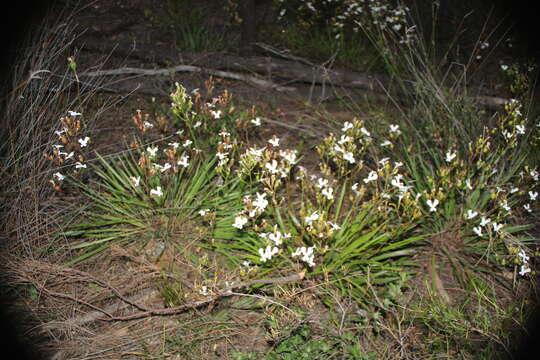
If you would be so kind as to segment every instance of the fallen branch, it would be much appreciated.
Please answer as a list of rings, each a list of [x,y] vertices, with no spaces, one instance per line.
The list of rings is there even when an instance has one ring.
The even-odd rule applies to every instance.
[[[293,87],[281,86],[273,82],[248,75],[212,69],[189,65],[180,65],[162,69],[147,69],[127,67],[109,70],[101,70],[83,73],[78,76],[83,77],[98,77],[116,75],[138,75],[147,76],[170,75],[179,72],[193,72],[200,73],[231,79],[243,81],[267,89],[273,89],[282,92],[288,92],[297,90]]]
[[[125,316],[102,318],[99,320],[110,321],[129,321],[154,316],[164,316],[177,314],[185,311],[189,309],[194,309],[214,302],[221,298],[238,295],[238,293],[233,292],[233,290],[263,284],[268,284],[287,283],[302,280],[305,275],[304,271],[287,277],[255,280],[233,284],[226,287],[216,292],[210,296],[202,300],[190,302],[185,304],[169,308],[154,309]]]

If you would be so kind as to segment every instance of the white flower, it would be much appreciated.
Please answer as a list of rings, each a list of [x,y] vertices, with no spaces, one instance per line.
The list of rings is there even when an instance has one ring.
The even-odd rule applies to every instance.
[[[82,162],[76,162],[75,167],[77,169],[83,168],[87,168],[87,165],[85,164],[80,163]]]
[[[473,227],[473,230],[477,236],[481,237],[482,235],[482,229],[479,225],[478,227]]]
[[[504,224],[497,224],[496,222],[492,222],[492,226],[494,231],[497,232],[498,232],[502,229],[503,225]]]
[[[320,189],[324,188],[328,186],[329,182],[327,179],[323,178],[318,178],[316,187],[317,186]]]
[[[465,183],[466,187],[470,190],[473,190],[473,187],[472,187],[470,179],[466,179]]]
[[[526,203],[528,204],[523,205],[524,209],[528,212],[531,213],[532,211],[530,204]]]
[[[136,187],[139,186],[141,178],[140,176],[136,177],[132,176],[129,177],[131,184],[132,182],[132,185]]]
[[[254,206],[256,211],[263,212],[267,206],[268,204],[268,200],[266,200],[267,193],[263,193],[261,194],[257,192],[256,197],[258,198],[253,202],[253,206]]]
[[[378,161],[378,164],[382,166],[386,165],[389,161],[389,158],[387,157],[384,158]]]
[[[235,220],[232,226],[238,229],[242,229],[244,225],[248,222],[248,218],[244,216],[240,215],[235,217]]]
[[[152,128],[153,128],[154,125],[151,123],[147,121],[145,121],[144,120],[143,125],[145,129]]]
[[[171,167],[172,169],[172,165],[169,163],[165,163],[165,165],[161,168],[160,172],[161,170],[161,174],[162,173],[170,169]]]
[[[482,216],[480,224],[480,226],[486,227],[491,221],[490,219],[484,216]]]
[[[426,199],[426,204],[428,205],[430,209],[428,210],[431,212],[436,212],[436,207],[438,206],[439,202],[439,200],[437,199],[432,200],[428,199],[427,201]]]
[[[150,191],[150,195],[153,196],[161,197],[163,194],[161,187],[162,186],[157,186],[157,188],[155,189],[151,189]]]
[[[469,209],[467,212],[466,217],[467,221],[468,220],[475,218],[478,214],[478,212],[474,211],[473,211]]]
[[[149,147],[146,149],[148,153],[152,156],[156,156],[158,149],[157,145],[156,147]]]
[[[512,194],[515,193],[519,191],[519,188],[517,187],[513,188],[510,190],[511,195]]]
[[[338,144],[343,145],[344,143],[348,143],[348,142],[352,141],[352,138],[348,136],[344,135],[343,134],[338,142]]]
[[[78,112],[70,111],[68,111],[69,116],[81,116],[82,114]]]
[[[228,153],[224,153],[218,152],[216,153],[216,157],[218,157],[220,161],[222,161],[228,158]]]
[[[255,126],[261,126],[261,119],[259,117],[255,117],[257,118],[251,120],[250,122]]]
[[[198,212],[201,217],[203,217],[211,210],[207,208],[208,209],[202,209]]]
[[[177,142],[172,142],[174,143],[169,143],[168,145],[174,148],[175,149],[177,149],[178,148],[180,144]]]
[[[217,110],[217,111],[210,110],[210,112],[213,118],[216,119],[217,119],[221,118],[222,113],[221,110]]]
[[[218,135],[222,137],[230,137],[231,135],[230,133],[224,130],[221,130],[221,131]]]
[[[262,157],[264,150],[264,148],[259,149],[253,148],[249,148],[248,150],[248,154],[252,155],[258,158]]]
[[[53,148],[57,150],[60,150],[58,149],[63,148],[63,145],[52,145]]]
[[[365,136],[370,137],[371,135],[369,131],[363,127],[360,130]]]
[[[506,71],[508,69],[508,65],[501,64],[503,65],[500,66],[503,71]]]
[[[392,145],[392,143],[390,141],[386,140],[379,145],[382,147],[384,147]]]
[[[265,248],[267,249],[260,248],[258,251],[261,257],[260,260],[261,262],[265,262],[271,259],[274,255],[278,253],[279,249],[278,248],[274,246],[269,245]]]
[[[265,165],[265,168],[272,174],[276,174],[278,171],[278,164],[276,160],[274,158],[271,163],[269,162],[268,161]]]
[[[321,190],[321,194],[327,198],[329,200],[335,199],[334,198],[333,193],[333,189],[332,187],[328,187]]]
[[[537,199],[538,193],[539,192],[535,192],[529,191],[528,193],[531,201],[535,201]]]
[[[64,134],[65,132],[66,134],[66,129],[64,129],[62,130],[53,132],[57,135],[60,136]]]
[[[519,273],[520,276],[525,276],[526,274],[531,272],[531,269],[525,265],[521,265]]]
[[[536,182],[537,181],[539,180],[539,175],[538,171],[534,170],[533,169],[530,173],[530,174]]]
[[[341,229],[342,228],[338,225],[332,222],[328,221],[328,223],[331,227],[333,231],[336,231]]]
[[[399,125],[395,124],[395,125],[390,124],[392,125],[389,125],[389,131],[390,133],[394,133],[398,135],[401,134],[401,130],[399,129]]]
[[[452,154],[451,150],[447,150],[449,151],[446,154],[446,159],[445,157],[446,162],[450,163],[451,162],[456,158],[457,154],[458,153],[454,152]]]
[[[368,175],[368,177],[363,180],[366,184],[370,182],[378,179],[378,175],[376,171],[371,171]]]
[[[245,267],[247,267],[251,266],[251,262],[250,262],[246,260],[242,262],[242,265]]]
[[[271,145],[275,147],[279,147],[279,141],[281,140],[274,135],[271,139],[268,140],[268,141]]]
[[[75,153],[73,151],[68,154],[65,154],[65,158],[66,160],[74,157]]]
[[[308,248],[304,247],[297,248],[296,251],[291,254],[292,257],[298,257],[296,256],[302,255],[301,260],[302,261],[306,263],[311,267],[315,267],[314,258],[314,254],[313,249],[314,251],[315,246],[313,246]]]
[[[345,122],[343,125],[342,132],[346,132],[348,130],[353,128],[353,124],[349,122]]]
[[[178,166],[184,166],[182,167],[187,168],[189,164],[188,159],[189,161],[189,156],[187,155],[183,155],[177,163]]]
[[[184,146],[182,147],[189,147],[193,142],[191,140],[187,139],[182,145]]]
[[[78,141],[81,147],[85,147],[87,146],[90,139],[87,135],[84,139],[78,139]]]
[[[305,218],[306,223],[310,226],[312,225],[313,221],[315,221],[319,219],[319,216],[318,211],[316,211],[312,213],[312,214]]]
[[[347,151],[343,153],[343,156],[344,160],[348,161],[350,164],[354,164],[355,163],[355,159],[353,153]]]
[[[511,208],[508,204],[507,200],[504,200],[501,204],[500,202],[501,207],[510,214],[511,214]]]
[[[280,151],[280,156],[282,156],[285,160],[291,164],[293,164],[295,163],[297,159],[297,155],[295,150],[287,150],[285,151]]]
[[[182,135],[184,132],[183,128],[182,130],[179,130],[175,132],[175,134],[180,135]]]
[[[403,164],[402,162],[401,162],[394,162],[394,169],[398,168],[404,165]]]
[[[193,128],[197,128],[201,126],[202,124],[202,122],[201,121],[197,121],[193,126]]]
[[[518,134],[523,135],[525,134],[525,126],[523,125],[516,125],[516,130]]]
[[[62,181],[65,179],[65,176],[60,173],[61,172],[57,172],[53,174],[54,175],[52,176],[57,178],[57,180]]]
[[[529,262],[530,258],[530,257],[526,255],[525,251],[522,248],[518,254],[518,257],[520,257],[521,262],[525,264]]]

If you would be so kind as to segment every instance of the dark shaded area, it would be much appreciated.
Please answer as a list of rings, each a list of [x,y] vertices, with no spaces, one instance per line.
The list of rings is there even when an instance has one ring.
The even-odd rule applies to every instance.
[[[0,59],[1,78],[0,83],[0,96],[2,97],[11,90],[12,78],[15,63],[19,53],[24,46],[32,30],[41,23],[53,1],[14,1],[5,6],[1,23],[2,48]],[[29,331],[32,323],[27,314],[18,309],[15,309],[13,305],[16,295],[0,264],[0,329],[2,336],[0,336],[0,345],[5,359],[49,359],[43,349],[46,344],[29,336]],[[1,234],[0,239],[4,244],[7,239]],[[0,129],[1,133],[7,129]],[[4,224],[0,224],[1,229]],[[0,252],[3,252],[2,246]]]

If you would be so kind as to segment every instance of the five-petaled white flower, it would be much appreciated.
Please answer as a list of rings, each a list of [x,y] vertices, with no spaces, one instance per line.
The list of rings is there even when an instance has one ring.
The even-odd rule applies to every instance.
[[[260,256],[260,261],[263,262],[265,262],[269,260],[280,251],[279,250],[278,248],[274,246],[269,245],[265,248],[267,249],[260,248],[258,251],[261,257]]]
[[[333,189],[332,187],[328,187],[321,190],[321,194],[327,198],[329,200],[335,199],[334,198],[333,193]]]
[[[392,143],[390,141],[386,140],[379,145],[382,147],[384,147],[392,145]]]
[[[348,130],[353,128],[353,124],[349,122],[345,122],[343,125],[342,132],[346,132]]]
[[[523,135],[525,134],[525,126],[523,125],[516,125],[516,130],[518,134]]]
[[[76,162],[75,167],[77,169],[83,168],[87,168],[87,165],[85,164],[80,163],[82,162]]]
[[[495,222],[492,222],[492,226],[494,231],[497,232],[498,232],[502,229],[503,225],[504,224],[499,224]]]
[[[56,178],[58,179],[56,180],[63,181],[65,178],[65,176],[60,173],[61,172],[57,172],[52,175]]]
[[[448,151],[445,158],[446,162],[450,163],[451,162],[456,158],[457,154],[456,152],[451,152],[451,150],[448,150]]]
[[[312,214],[305,218],[306,223],[310,226],[312,225],[313,221],[315,221],[319,219],[319,216],[318,211],[316,211],[312,213]]]
[[[466,217],[467,221],[468,220],[475,218],[478,214],[478,212],[474,211],[469,209],[467,212]]]
[[[182,147],[189,147],[193,142],[191,140],[187,139],[182,145],[184,146]]]
[[[78,141],[81,147],[85,147],[87,146],[90,139],[87,135],[84,139],[78,139]]]
[[[211,209],[206,208],[208,209],[202,209],[198,211],[200,212],[198,212],[200,216],[204,217],[210,210]]]
[[[257,199],[253,202],[253,206],[254,206],[256,211],[260,212],[264,211],[268,204],[268,200],[266,198],[267,194],[266,193],[262,193],[262,194],[257,192],[256,195]]]
[[[265,165],[265,168],[272,174],[276,174],[278,171],[278,164],[276,160],[274,158],[271,163],[269,162],[268,161]]]
[[[369,131],[363,127],[360,130],[365,136],[370,137],[371,135]]]
[[[222,113],[221,110],[217,110],[217,111],[210,110],[210,112],[213,118],[216,119],[217,119],[221,118]]]
[[[184,168],[188,167],[189,164],[188,159],[189,161],[189,156],[187,155],[183,155],[177,163],[178,166],[183,166]]]
[[[521,265],[519,273],[520,276],[525,276],[526,274],[531,272],[531,270],[528,266],[524,265]]]
[[[251,120],[250,122],[255,126],[261,126],[261,119],[259,117],[255,117],[257,118]]]
[[[301,260],[302,261],[306,263],[311,267],[315,267],[314,258],[314,254],[313,249],[314,251],[315,246],[311,246],[313,247],[307,247],[309,248],[303,247],[297,248],[296,251],[291,254],[292,257],[296,257],[302,255]]]
[[[132,185],[136,187],[140,185],[140,182],[141,178],[139,175],[138,177],[130,176],[129,178]]]
[[[482,228],[479,226],[475,227],[473,227],[473,230],[477,236],[481,237],[482,235]]]
[[[157,186],[157,188],[156,189],[152,189],[150,190],[150,194],[151,196],[155,196],[159,197],[163,196],[163,192],[162,191],[161,186]]]
[[[530,204],[526,203],[528,204],[523,205],[524,209],[528,212],[531,213],[532,211]]]
[[[363,180],[366,184],[370,182],[378,179],[378,175],[376,171],[371,171],[368,175],[368,177]]]
[[[235,217],[235,220],[232,226],[238,229],[242,229],[245,224],[247,224],[248,220],[248,218],[244,216],[240,215]]]
[[[398,135],[401,134],[401,130],[399,129],[399,125],[395,124],[396,125],[391,124],[390,126],[389,124],[389,129],[390,133],[394,133]]]
[[[153,128],[154,126],[153,124],[147,121],[144,121],[143,123],[144,129]]]
[[[538,196],[538,192],[534,192],[530,191],[528,193],[531,201],[535,201],[536,200]]]
[[[480,222],[480,226],[486,227],[491,221],[490,219],[484,216],[483,215]]]
[[[343,156],[344,160],[348,161],[350,164],[354,164],[355,163],[355,159],[353,153],[348,151],[344,151],[346,152],[343,152]]]
[[[156,156],[158,149],[157,145],[156,147],[147,147],[147,149],[146,149],[148,153],[152,156]]]
[[[426,204],[428,205],[430,213],[431,212],[436,212],[436,207],[438,206],[439,202],[439,200],[437,199],[432,200],[428,199],[427,201],[426,199]]]
[[[268,141],[271,145],[275,147],[279,147],[279,141],[281,140],[274,135],[271,139],[268,140]]]

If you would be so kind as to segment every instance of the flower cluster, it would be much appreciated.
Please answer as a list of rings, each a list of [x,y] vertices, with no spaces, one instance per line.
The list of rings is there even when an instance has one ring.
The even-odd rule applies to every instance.
[[[381,0],[321,0],[317,1],[309,0],[299,0],[291,1],[279,0],[279,11],[278,20],[293,19],[302,23],[317,24],[324,22],[334,33],[336,39],[341,39],[349,30],[356,34],[362,29],[372,29],[386,31],[399,35],[400,42],[409,42],[412,38],[412,34],[407,19],[409,11],[408,7],[401,5],[394,6],[387,1]]]
[[[54,131],[59,140],[59,144],[53,144],[51,153],[45,154],[45,157],[56,165],[64,167],[72,165],[75,173],[82,169],[87,168],[85,153],[90,143],[90,138],[87,136],[82,137],[81,133],[83,126],[81,120],[81,113],[72,111],[68,111],[68,115],[60,118],[62,129]],[[53,187],[57,191],[61,189],[61,184],[67,175],[58,171],[53,174],[53,177],[50,181]]]

